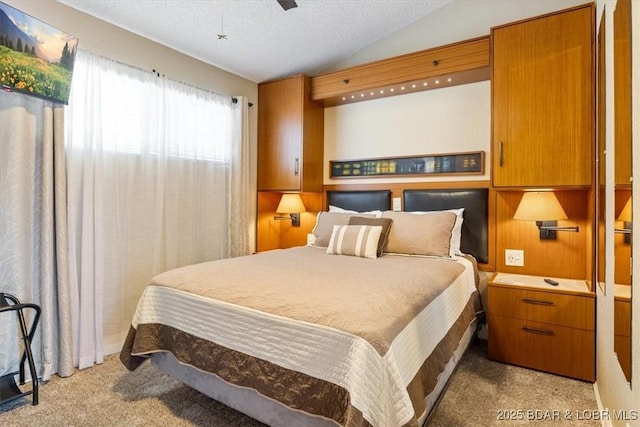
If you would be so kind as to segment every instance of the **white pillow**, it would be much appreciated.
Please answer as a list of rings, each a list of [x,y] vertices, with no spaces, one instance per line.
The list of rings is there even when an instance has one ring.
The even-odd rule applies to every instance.
[[[374,259],[377,258],[377,252],[378,244],[383,228],[382,226],[358,225],[335,225],[326,252],[327,254],[344,255],[348,255]]]
[[[450,256],[459,255],[463,255],[460,248],[461,236],[461,231],[463,220],[463,216],[464,208],[457,208],[455,209],[449,209],[441,211],[413,211],[407,213],[416,214],[429,214],[439,212],[451,212],[456,214],[456,221],[453,228],[451,237],[450,246]]]
[[[338,207],[337,206],[329,205],[329,212],[345,213],[358,214],[366,214],[375,215],[376,218],[380,218],[382,215],[382,211],[380,210],[376,210],[365,212],[360,212],[353,210],[349,210]]]

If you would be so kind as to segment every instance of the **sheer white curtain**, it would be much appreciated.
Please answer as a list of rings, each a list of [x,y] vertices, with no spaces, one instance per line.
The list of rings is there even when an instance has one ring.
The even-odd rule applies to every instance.
[[[243,118],[230,99],[103,58],[79,51],[76,58],[72,91],[66,120],[67,130],[70,278],[73,301],[74,356],[79,369],[102,362],[103,356],[119,351],[128,330],[137,301],[144,287],[153,276],[170,268],[247,253],[249,244],[242,243],[239,250],[231,252],[236,237],[229,230],[246,230],[237,236],[241,240],[245,239],[248,224],[230,216],[245,200],[247,188],[234,193],[238,171],[248,168],[243,153],[243,126],[235,121]]]
[[[248,100],[244,97],[235,97],[234,108],[234,120],[232,160],[230,162],[230,182],[231,202],[228,206],[230,219],[228,231],[229,237],[229,256],[232,257],[250,254],[250,239],[248,229],[251,222],[250,215],[250,168],[250,153]]]
[[[18,297],[21,301],[38,304],[41,308],[42,314],[32,347],[39,374],[43,380],[48,380],[54,372],[67,377],[73,373],[71,338],[70,298],[68,285],[66,195],[63,125],[63,108],[46,101],[15,93],[0,92],[0,290]],[[17,370],[22,343],[17,338],[17,329],[12,317],[5,312],[0,319],[0,375]]]

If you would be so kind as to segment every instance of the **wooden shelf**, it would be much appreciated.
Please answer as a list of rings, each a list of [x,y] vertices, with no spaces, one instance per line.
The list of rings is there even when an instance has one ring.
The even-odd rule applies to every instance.
[[[481,81],[490,80],[490,41],[489,36],[478,38],[369,63],[314,77],[311,80],[311,100],[322,102],[326,107],[439,88]]]

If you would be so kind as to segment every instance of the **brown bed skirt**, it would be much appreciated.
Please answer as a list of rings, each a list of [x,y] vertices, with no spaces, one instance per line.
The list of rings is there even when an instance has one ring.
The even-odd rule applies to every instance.
[[[130,370],[134,370],[154,353],[169,352],[182,364],[190,366],[200,371],[215,375],[225,382],[242,387],[247,387],[290,408],[332,420],[340,426],[363,427],[371,425],[351,403],[348,391],[338,385],[298,372],[287,369],[270,362],[225,347],[162,324],[140,324],[137,329],[131,327],[120,355],[121,362]],[[445,337],[436,346],[407,387],[414,410],[414,416],[405,426],[417,427],[419,418],[426,413],[425,398],[434,390],[440,376],[470,324],[475,321],[478,297],[474,295]]]

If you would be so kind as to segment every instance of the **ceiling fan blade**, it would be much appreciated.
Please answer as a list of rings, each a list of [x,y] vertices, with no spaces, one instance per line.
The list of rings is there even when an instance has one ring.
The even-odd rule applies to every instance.
[[[292,8],[296,8],[297,6],[295,0],[276,0],[285,11],[290,9]]]

